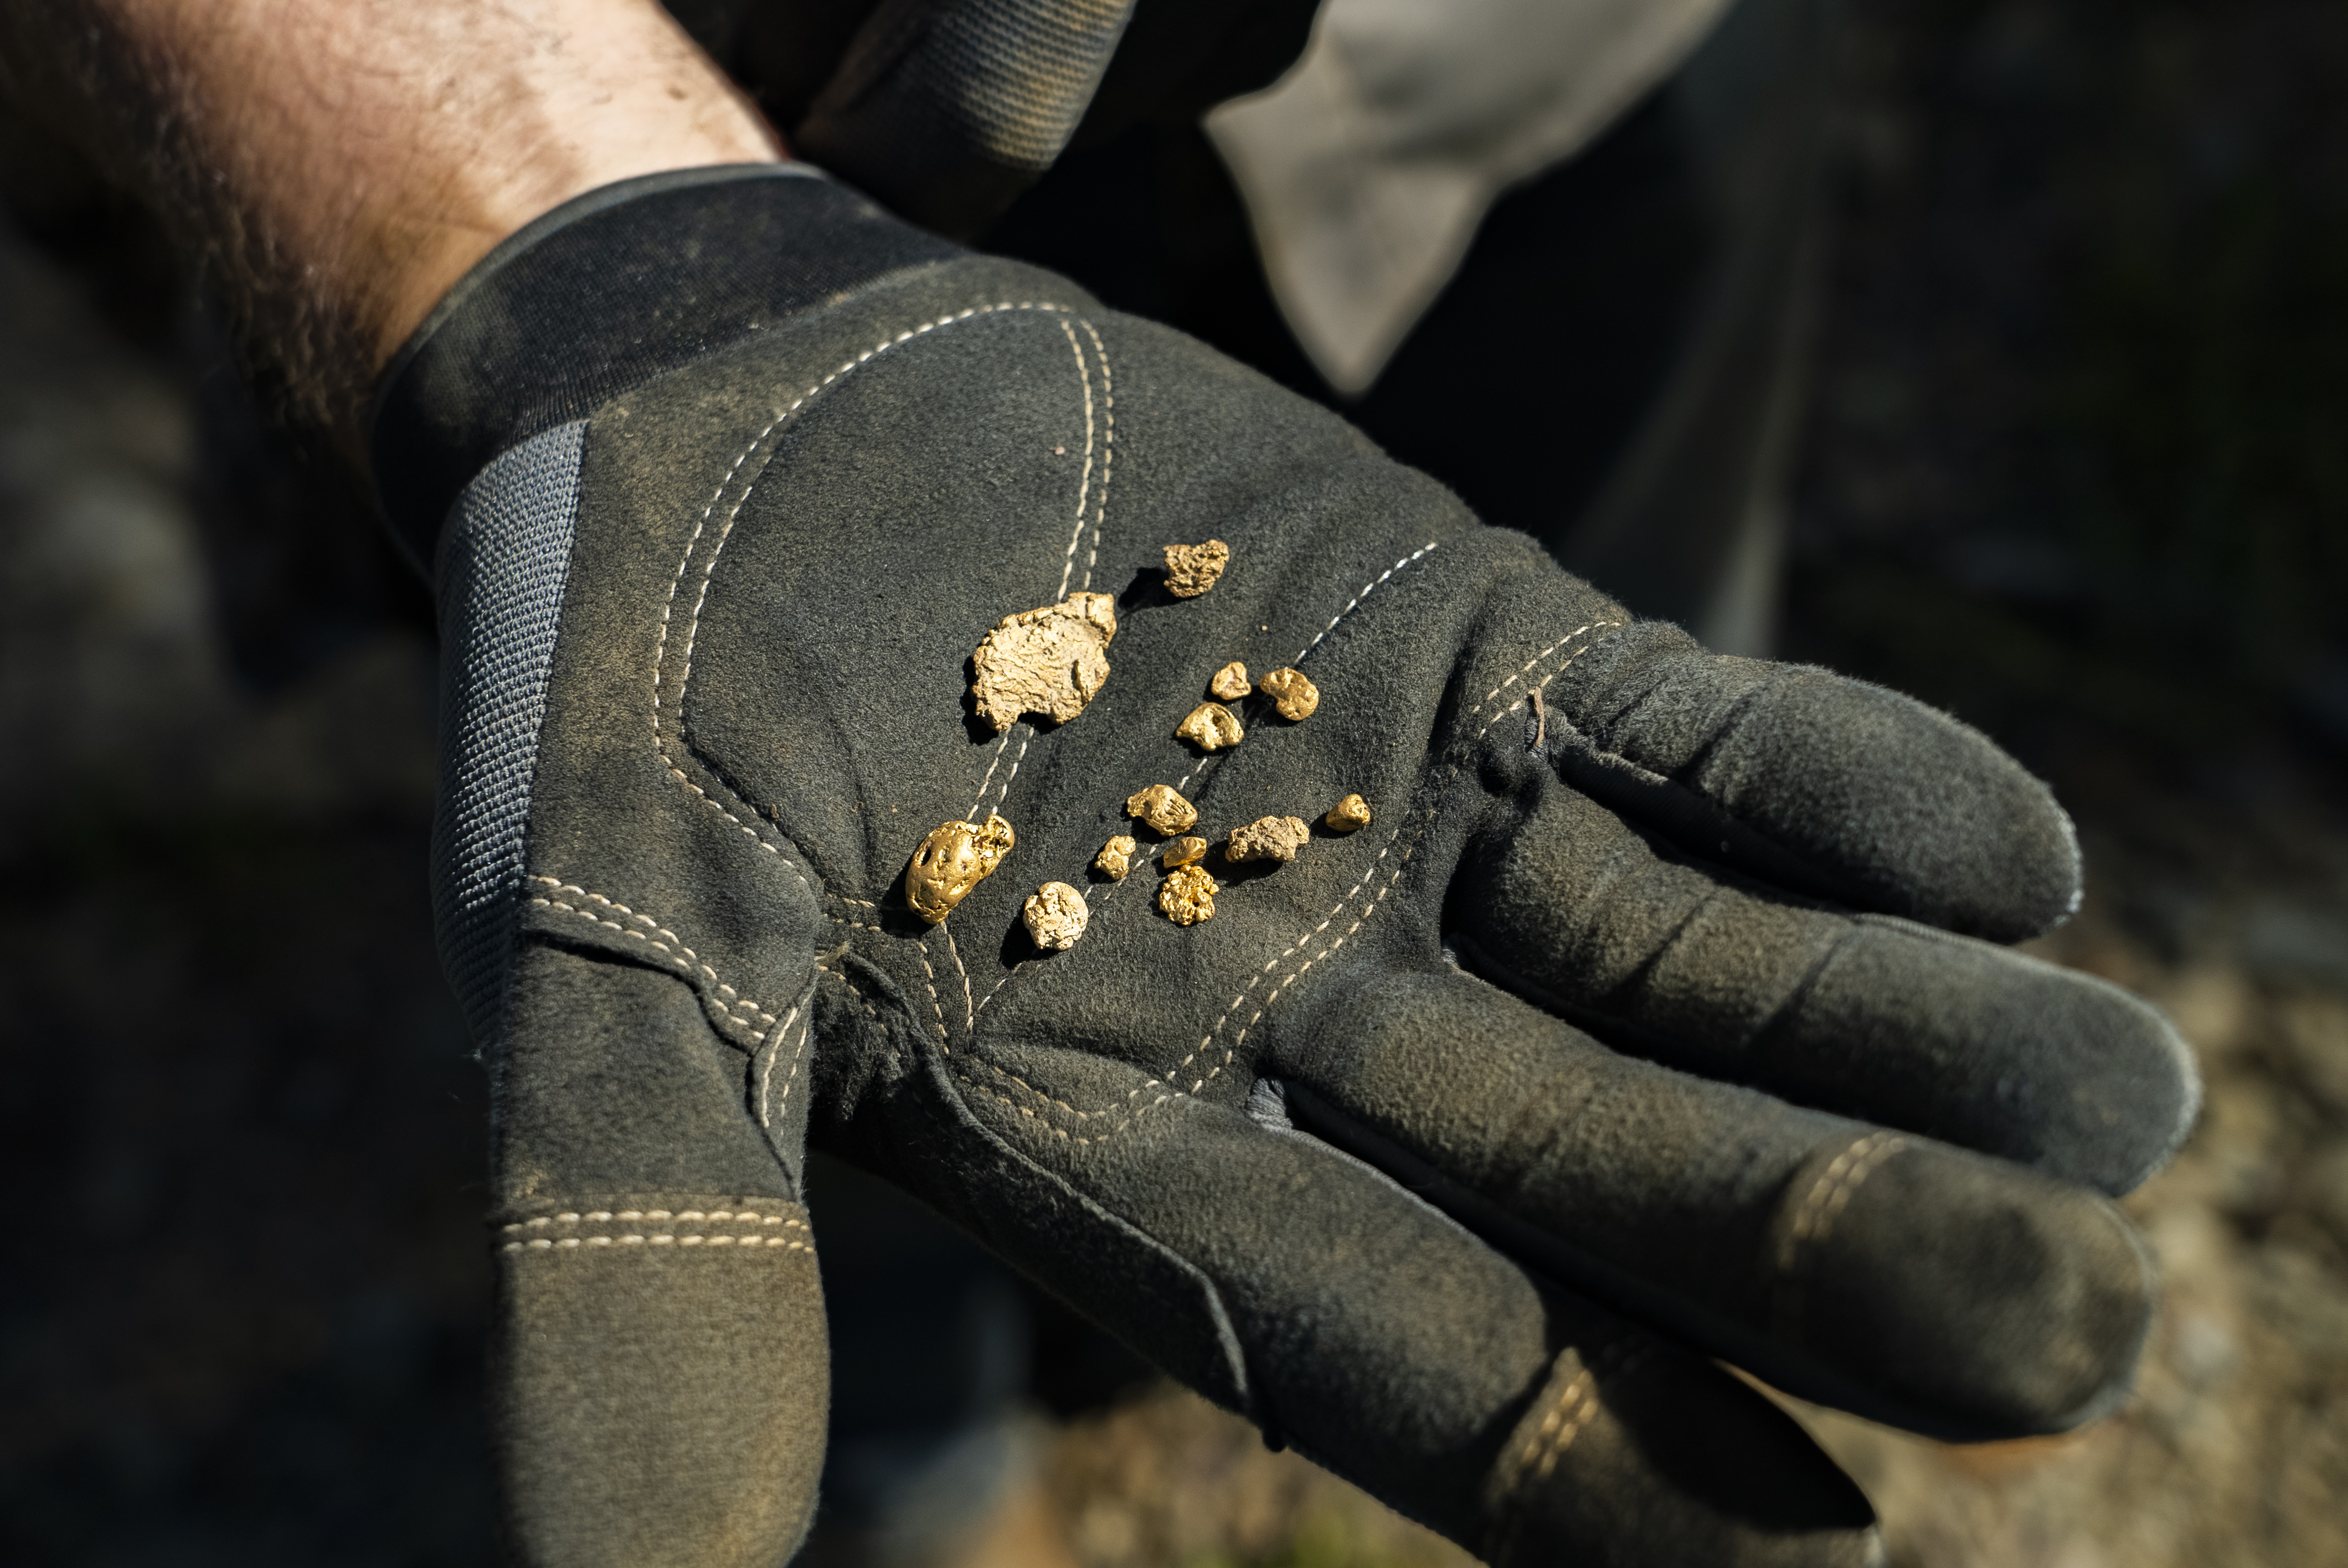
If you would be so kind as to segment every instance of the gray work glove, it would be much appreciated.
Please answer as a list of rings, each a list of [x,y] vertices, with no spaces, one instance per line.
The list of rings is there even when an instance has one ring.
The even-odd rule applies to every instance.
[[[578,201],[513,240],[453,293],[395,370],[375,430],[387,511],[437,569],[448,682],[438,881],[442,941],[493,1075],[499,1281],[495,1430],[513,1540],[526,1563],[773,1564],[799,1539],[820,1465],[826,1336],[800,1173],[810,1141],[897,1182],[1185,1383],[1494,1563],[1863,1563],[1879,1551],[1867,1502],[1789,1420],[1713,1358],[1806,1397],[1951,1439],[2054,1432],[2124,1397],[2154,1296],[2145,1252],[2110,1202],[2168,1156],[2197,1104],[2188,1057],[2155,1011],[2112,987],[1999,948],[2062,919],[2079,888],[2071,830],[2045,790],[1977,733],[1907,699],[1818,671],[1710,656],[1672,626],[1642,622],[1315,407],[1177,333],[1098,308],[1063,280],[928,241],[821,179],[733,169],[637,182]],[[971,689],[997,622],[1076,596],[1050,681],[1093,692],[1073,718],[996,723]],[[1309,677],[1318,711],[1292,721],[1260,694],[1231,703],[1245,739],[1209,754],[1175,734],[1227,662]],[[941,864],[983,867],[997,816],[1014,841],[939,925],[908,907],[908,866],[935,828],[969,824]],[[1185,874],[1128,800],[1162,784],[1191,802],[1212,853]],[[1082,893],[1089,924],[1065,951],[1037,946],[1022,907],[1055,881]],[[1225,859],[1231,831],[1292,815],[1311,828],[1293,861]],[[1178,598],[1162,547],[1215,539],[1231,549],[1220,583]],[[1160,903],[1202,871],[1217,883],[1212,918],[1179,925]],[[1121,882],[1092,868],[1116,835],[1139,841]],[[1373,820],[1342,834],[1321,819],[1356,794]]]

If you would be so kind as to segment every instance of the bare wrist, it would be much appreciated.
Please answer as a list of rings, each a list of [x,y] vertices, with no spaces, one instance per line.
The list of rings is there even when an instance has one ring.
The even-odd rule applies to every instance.
[[[281,384],[294,414],[351,437],[369,384],[448,288],[505,236],[575,195],[633,176],[700,165],[780,160],[782,145],[753,108],[653,0],[35,0],[34,46],[59,56],[131,174],[202,260],[261,367]]]

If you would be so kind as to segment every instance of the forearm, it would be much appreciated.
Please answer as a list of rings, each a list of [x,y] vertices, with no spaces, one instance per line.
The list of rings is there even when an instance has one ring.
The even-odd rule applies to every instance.
[[[149,200],[203,262],[264,372],[275,376],[297,413],[348,435],[371,380],[451,284],[503,237],[568,198],[614,180],[667,169],[780,159],[774,133],[653,0],[17,0],[6,43],[17,81],[65,80],[73,128]]]

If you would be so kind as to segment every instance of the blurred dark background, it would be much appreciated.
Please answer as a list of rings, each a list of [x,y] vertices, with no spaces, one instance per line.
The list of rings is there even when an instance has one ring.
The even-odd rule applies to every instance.
[[[2348,7],[2334,0],[1850,0],[1837,63],[1830,261],[1795,499],[1782,651],[1913,691],[1988,730],[2053,782],[2080,820],[2092,876],[2087,908],[2045,951],[2145,989],[2171,1008],[2204,1057],[2211,1110],[2185,1158],[2131,1204],[2164,1261],[2171,1296],[2135,1409],[2081,1439],[2017,1449],[1941,1450],[1821,1415],[1817,1429],[1876,1495],[1901,1564],[2348,1564]],[[432,952],[423,876],[432,775],[429,606],[379,538],[355,482],[257,413],[198,296],[149,226],[57,146],[0,122],[0,1177],[15,1204],[0,1279],[0,1558],[32,1564],[464,1563],[492,1559],[480,1419],[482,1083]],[[1109,1376],[1043,1392],[1051,1492],[1087,1565],[1457,1561],[1180,1396],[1148,1389],[1106,1406]],[[1072,1331],[1045,1321],[1039,1367]]]

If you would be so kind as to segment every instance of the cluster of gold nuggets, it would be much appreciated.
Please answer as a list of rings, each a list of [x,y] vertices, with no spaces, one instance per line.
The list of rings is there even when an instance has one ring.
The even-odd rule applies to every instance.
[[[982,641],[973,657],[973,694],[979,712],[999,733],[1029,712],[1063,723],[1077,715],[1104,685],[1109,672],[1105,649],[1117,631],[1112,596],[1081,591],[1056,604],[1005,618]],[[907,902],[922,919],[937,925],[1000,863],[1016,843],[1010,823],[992,813],[983,825],[950,821],[927,835],[905,873]],[[1172,788],[1160,783],[1138,792],[1126,802],[1127,815],[1168,843],[1157,858],[1166,874],[1157,895],[1160,912],[1186,927],[1212,917],[1220,886],[1204,865],[1212,846],[1193,833],[1199,811]],[[1233,661],[1216,671],[1207,686],[1212,700],[1200,703],[1178,726],[1175,734],[1210,753],[1238,745],[1246,734],[1239,717],[1229,706],[1254,692],[1269,697],[1283,719],[1299,723],[1317,711],[1321,692],[1300,671],[1281,668],[1252,682],[1243,663]],[[1049,882],[1026,899],[1022,917],[1034,942],[1044,950],[1066,950],[1084,936],[1090,914],[1081,891],[1064,882]],[[1311,839],[1308,825],[1296,816],[1266,816],[1229,832],[1220,855],[1227,863],[1292,862]],[[1194,598],[1211,589],[1230,563],[1231,548],[1219,539],[1165,547],[1167,588],[1177,598]],[[1149,857],[1129,834],[1111,837],[1093,861],[1093,869],[1113,882]],[[1360,794],[1353,793],[1329,810],[1322,820],[1330,830],[1344,834],[1369,824],[1372,811]]]

